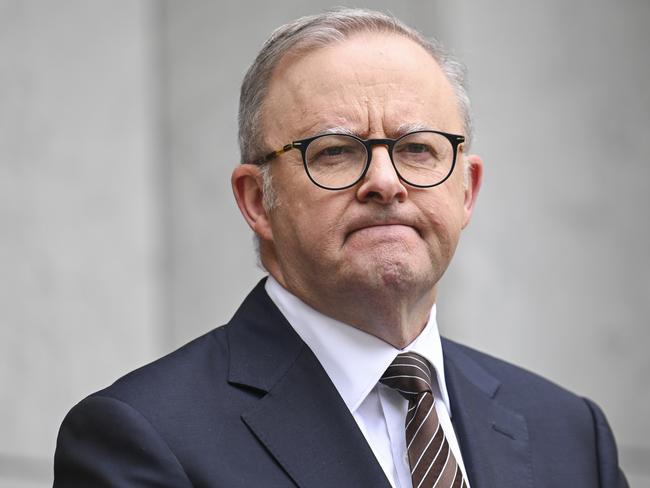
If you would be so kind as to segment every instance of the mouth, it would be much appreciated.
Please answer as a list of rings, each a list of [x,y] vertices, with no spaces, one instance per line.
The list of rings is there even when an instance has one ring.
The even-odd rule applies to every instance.
[[[398,238],[414,232],[420,237],[422,237],[417,227],[409,223],[402,221],[387,221],[383,222],[369,222],[354,226],[346,235],[346,240],[354,235],[369,237]]]

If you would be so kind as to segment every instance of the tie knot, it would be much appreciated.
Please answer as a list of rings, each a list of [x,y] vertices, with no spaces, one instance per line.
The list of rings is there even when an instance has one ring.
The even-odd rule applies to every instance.
[[[432,376],[429,364],[423,357],[415,353],[404,353],[398,355],[388,368],[380,379],[380,382],[398,391],[406,398],[410,399],[419,394],[427,391],[431,392],[431,380]]]

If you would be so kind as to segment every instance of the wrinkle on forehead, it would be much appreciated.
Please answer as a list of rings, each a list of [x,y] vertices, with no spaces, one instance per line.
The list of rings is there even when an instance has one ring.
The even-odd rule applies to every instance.
[[[348,133],[362,138],[377,137],[398,137],[408,132],[426,129],[441,129],[440,124],[435,122],[435,114],[431,114],[425,119],[420,115],[410,112],[408,107],[402,108],[400,103],[395,108],[384,102],[383,94],[375,98],[371,96],[355,97],[337,96],[336,104],[334,99],[322,109],[317,112],[312,111],[313,105],[300,103],[299,94],[295,106],[303,108],[296,113],[296,137],[301,138],[313,136],[324,133]]]

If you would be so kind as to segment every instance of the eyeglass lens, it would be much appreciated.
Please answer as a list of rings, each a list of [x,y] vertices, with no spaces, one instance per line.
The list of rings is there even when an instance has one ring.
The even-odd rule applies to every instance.
[[[416,132],[400,138],[394,145],[391,155],[396,169],[401,178],[408,183],[420,186],[433,186],[447,177],[453,165],[453,147],[450,141],[443,135],[431,132]],[[309,174],[316,183],[331,188],[342,188],[355,183],[361,176],[365,168],[368,156],[367,150],[364,144],[355,138],[345,135],[325,135],[314,140],[309,144],[305,153],[305,161]]]

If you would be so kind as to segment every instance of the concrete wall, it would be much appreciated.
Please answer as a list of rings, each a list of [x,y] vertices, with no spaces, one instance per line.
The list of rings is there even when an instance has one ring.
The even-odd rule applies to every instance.
[[[238,159],[236,144],[236,108],[240,79],[267,34],[279,24],[329,5],[320,1],[247,2],[62,0],[58,2],[0,0],[0,272],[0,355],[0,487],[51,485],[51,460],[57,427],[71,404],[125,372],[226,321],[261,273],[254,264],[251,236],[232,200],[228,174]],[[486,180],[474,220],[445,279],[440,299],[441,327],[447,335],[540,372],[603,405],[613,425],[632,486],[650,485],[648,429],[644,413],[650,409],[646,322],[650,290],[648,207],[650,100],[647,88],[650,5],[646,1],[606,2],[493,2],[485,5],[463,0],[451,2],[355,2],[359,5],[388,10],[430,35],[441,37],[469,66],[478,137],[474,149],[486,160]]]
[[[163,348],[159,346],[160,278],[158,195],[159,168],[156,158],[156,110],[152,29],[152,10],[146,1],[119,2],[68,0],[56,2],[1,0],[0,9],[0,487],[51,486],[51,463],[57,429],[65,412],[82,397],[155,356]]]

